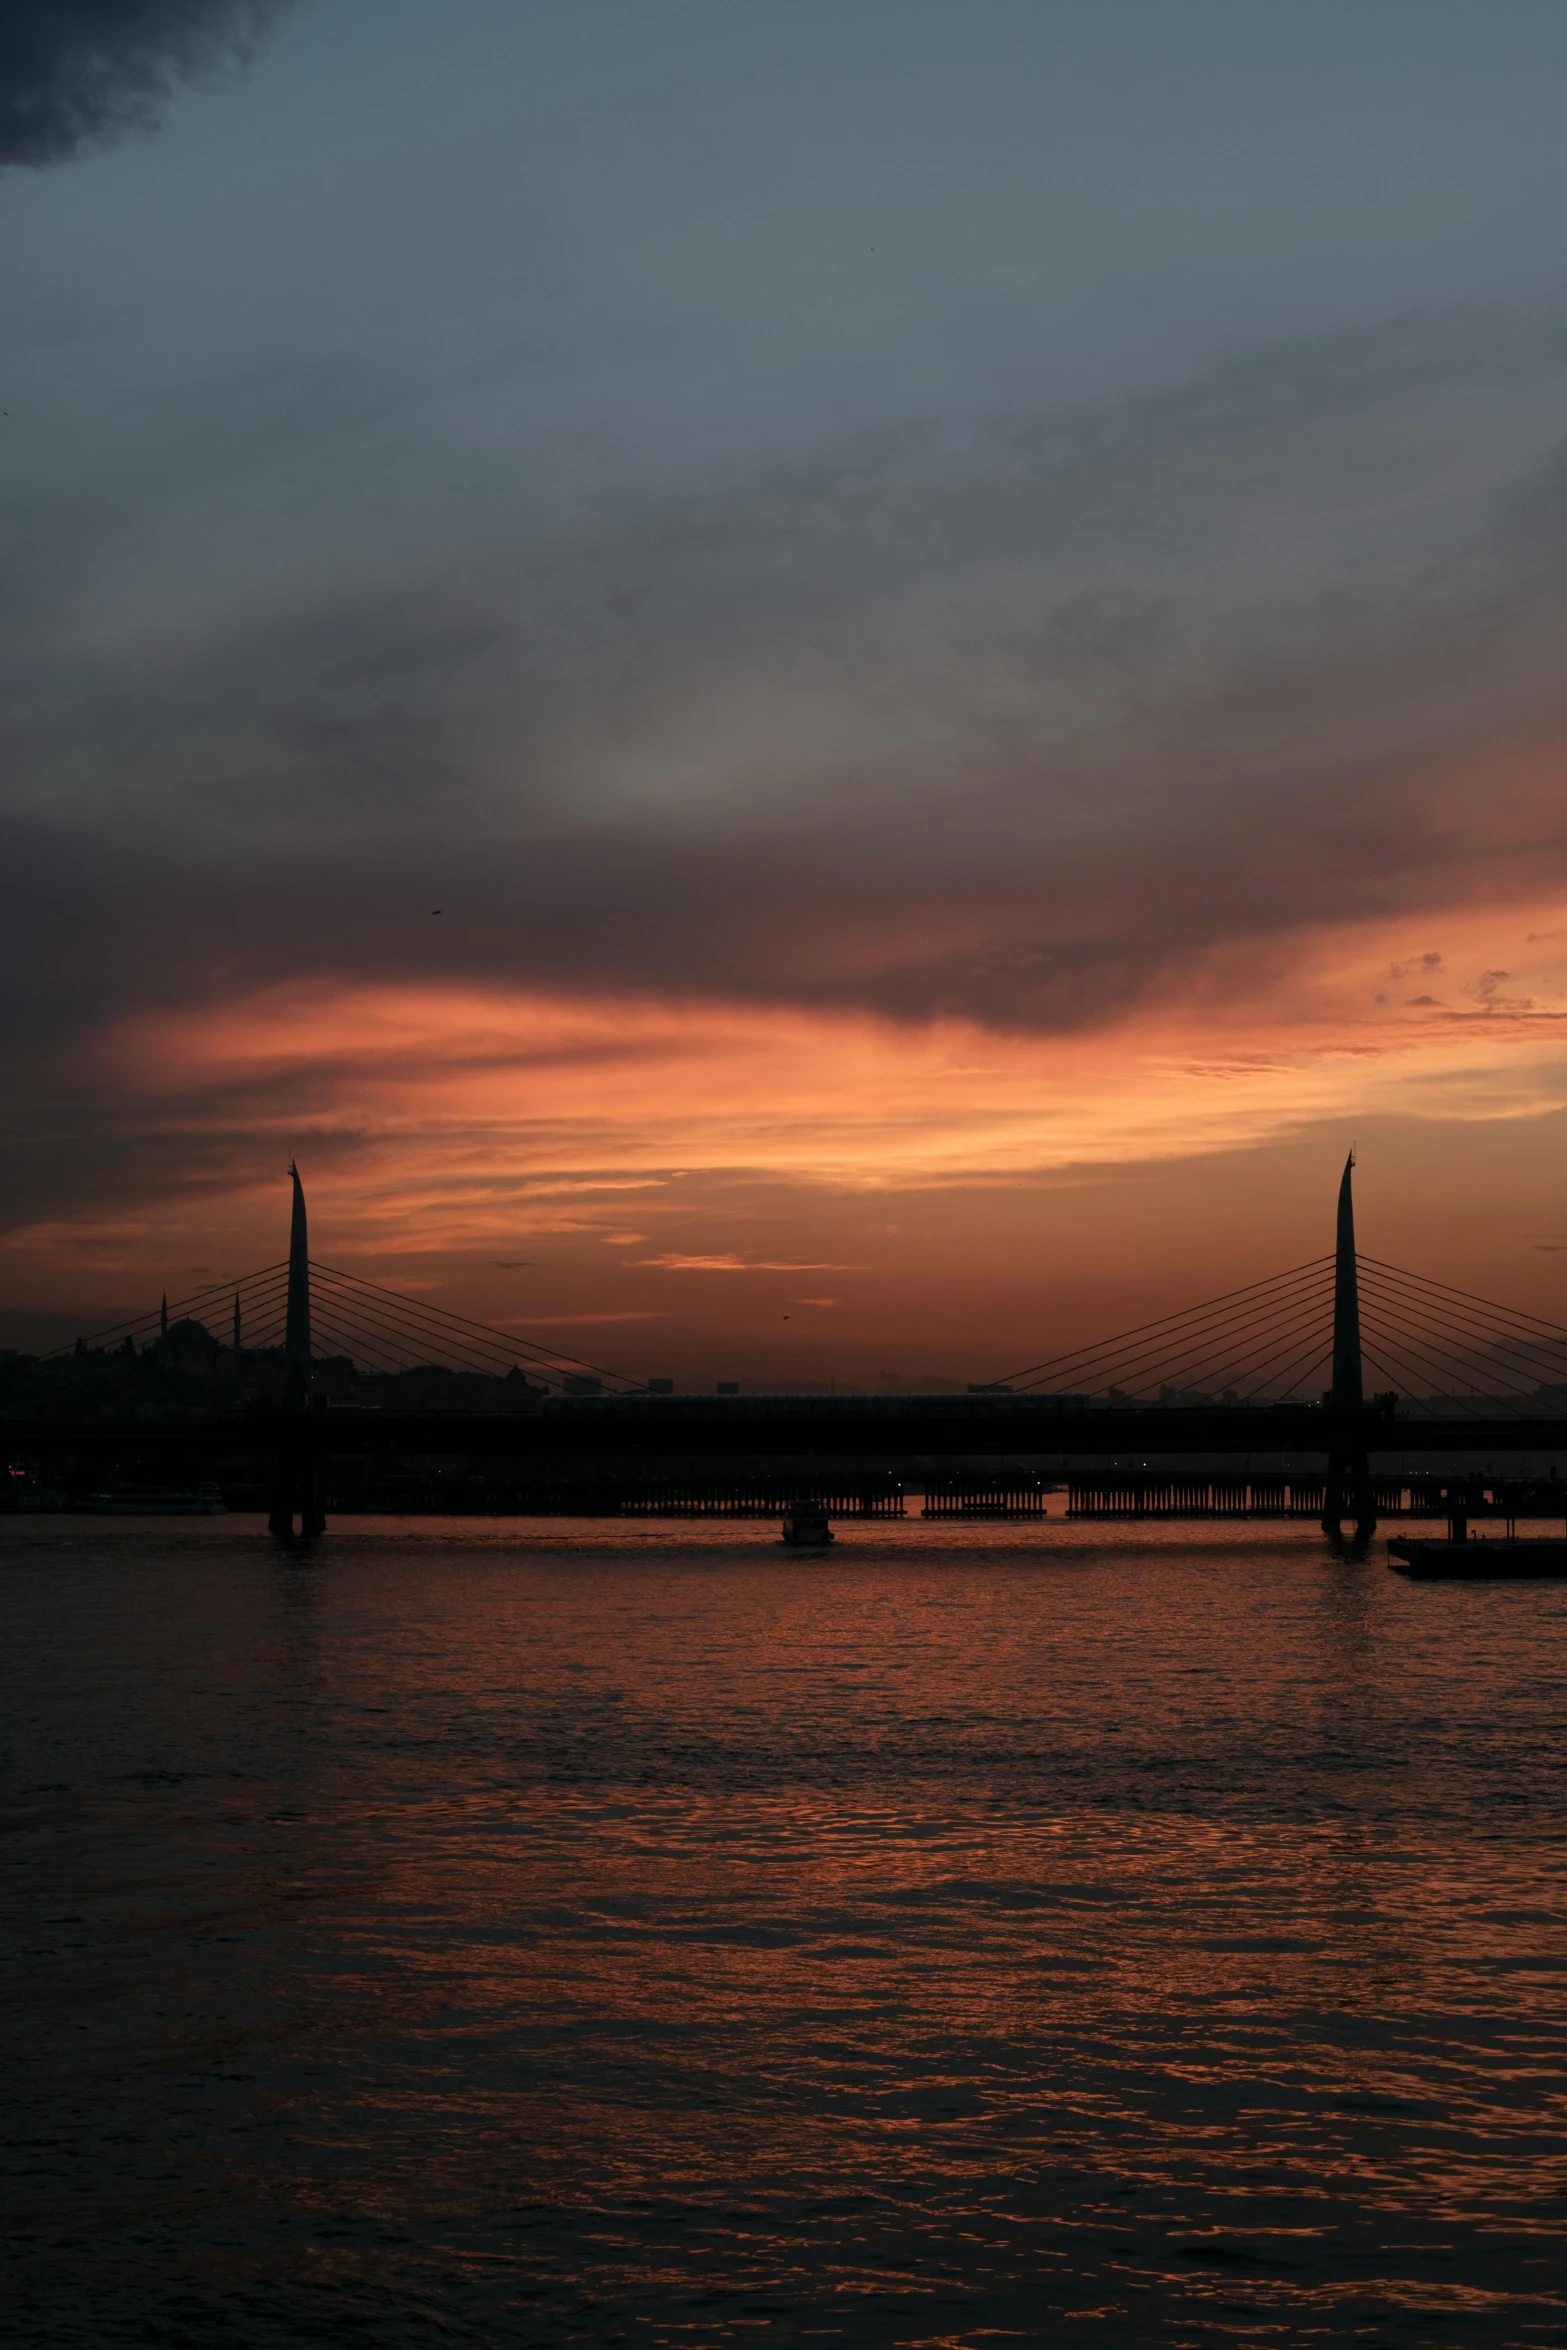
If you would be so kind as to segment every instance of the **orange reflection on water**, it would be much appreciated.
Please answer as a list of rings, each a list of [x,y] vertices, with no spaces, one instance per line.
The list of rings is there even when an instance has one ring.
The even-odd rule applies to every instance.
[[[1110,2343],[1128,2317],[1354,2332],[1368,2300],[1476,2343],[1567,2317],[1559,2269],[1563,1761],[1550,1736],[1567,1599],[1548,1588],[1426,1592],[1292,1532],[852,1525],[836,1555],[803,1565],[759,1530],[361,1523],[336,1526],[314,1559],[282,1559],[238,1525],[88,1541],[26,1529],[46,1565],[9,1643],[25,1736],[54,1756],[31,1878],[49,1969],[36,2021],[51,2099],[90,2099],[102,2192],[121,2179],[124,2099],[163,2149],[136,2225],[177,2207],[186,2270],[300,2296],[323,2270],[355,2313],[388,2283],[467,2325],[540,2331],[592,2303],[589,2333],[709,2338],[762,2312],[831,2340],[928,2340],[1072,2321]],[[115,2020],[106,2068],[74,2033],[86,1998]],[[119,1930],[48,1942],[47,1918],[88,1915]],[[198,2130],[188,2101],[204,2066],[224,2077]]]

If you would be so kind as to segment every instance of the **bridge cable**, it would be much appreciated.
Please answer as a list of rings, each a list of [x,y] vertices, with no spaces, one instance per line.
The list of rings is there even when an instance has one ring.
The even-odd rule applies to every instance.
[[[1331,1317],[1330,1313],[1317,1317],[1303,1328],[1297,1326],[1288,1333],[1281,1347],[1259,1363],[1255,1357],[1241,1376],[1254,1380],[1243,1400],[1255,1401],[1270,1387],[1277,1388],[1280,1364],[1294,1371],[1294,1375],[1284,1386],[1276,1400],[1286,1400],[1291,1391],[1324,1356],[1331,1354]],[[1294,1370],[1297,1361],[1303,1366]]]
[[[1270,1298],[1252,1298],[1219,1314],[1196,1309],[1185,1320],[1187,1326],[1146,1342],[1142,1348],[1110,1340],[1092,1354],[1085,1349],[1074,1367],[1078,1376],[1113,1378],[1120,1386],[1139,1374],[1132,1384],[1147,1387],[1162,1374],[1173,1378],[1182,1367],[1197,1365],[1211,1378],[1228,1376],[1231,1363],[1242,1376],[1249,1354],[1288,1323],[1296,1322],[1300,1306],[1321,1299],[1320,1273],[1309,1281],[1293,1281]],[[1216,1357],[1228,1357],[1225,1369],[1215,1374],[1212,1367]]]
[[[1232,1333],[1235,1351],[1216,1358],[1210,1353],[1204,1360],[1202,1375],[1206,1384],[1226,1383],[1252,1376],[1260,1359],[1276,1360],[1277,1352],[1270,1356],[1268,1352],[1282,1333],[1286,1352],[1297,1344],[1302,1330],[1301,1322],[1292,1305],[1288,1313],[1281,1312],[1272,1316],[1264,1329],[1237,1329]],[[1314,1335],[1331,1324],[1331,1305],[1320,1311],[1306,1327]]]
[[[1523,1339],[1453,1308],[1439,1307],[1411,1292],[1376,1286],[1370,1294],[1388,1312],[1399,1312],[1424,1330],[1460,1341],[1469,1360],[1484,1354],[1504,1357],[1512,1368],[1538,1376],[1541,1369],[1561,1371],[1567,1364],[1567,1331],[1548,1341],[1531,1335]]]
[[[236,1279],[219,1282],[170,1303],[166,1308],[170,1323],[183,1319],[199,1319],[201,1312],[227,1309],[238,1291],[243,1309],[250,1304],[253,1286],[281,1273],[286,1283],[287,1263]],[[165,1308],[160,1306],[104,1329],[84,1336],[81,1342],[89,1351],[106,1351],[111,1340],[135,1339],[139,1332],[151,1335],[160,1329]],[[39,1359],[46,1361],[73,1354],[76,1340],[46,1351]]]
[[[1430,1331],[1430,1327],[1381,1303],[1365,1307],[1366,1314],[1378,1312],[1390,1318],[1408,1337],[1418,1333],[1423,1351],[1445,1378],[1458,1373],[1467,1392],[1494,1392],[1499,1387],[1538,1398],[1541,1389],[1561,1386],[1567,1365],[1542,1358],[1523,1356],[1478,1332]]]
[[[1253,1323],[1273,1319],[1311,1295],[1318,1285],[1315,1281],[1298,1281],[1240,1302],[1201,1307],[1075,1351],[1036,1368],[1032,1375],[1014,1374],[1014,1383],[1026,1376],[1031,1384],[1041,1384],[1047,1372],[1076,1378],[1116,1372],[1119,1366],[1145,1366],[1190,1359],[1205,1349],[1224,1343],[1230,1334]]]
[[[432,1350],[468,1358],[455,1367],[499,1378],[512,1368],[521,1369],[517,1347],[486,1346],[477,1365],[472,1358],[482,1352],[467,1332],[452,1333],[437,1320],[422,1320],[397,1312],[378,1299],[367,1299],[358,1293],[323,1284],[316,1287],[316,1297],[333,1301],[350,1327],[364,1330],[367,1350],[378,1333],[382,1343],[389,1341],[405,1345],[415,1357],[415,1365],[404,1362],[402,1369],[421,1364],[452,1369],[451,1361],[438,1365],[432,1359]],[[544,1365],[530,1359],[529,1367],[542,1372]]]
[[[340,1345],[344,1353],[377,1373],[392,1376],[400,1375],[407,1367],[395,1356],[383,1351],[360,1332],[345,1331],[328,1315],[319,1310],[312,1304],[313,1340],[317,1332]]]
[[[1139,1336],[1153,1338],[1199,1318],[1216,1315],[1220,1306],[1236,1303],[1333,1264],[1333,1256],[1327,1255],[1190,1307],[1119,1332],[1097,1346],[1084,1345],[1010,1374],[1007,1380],[992,1383],[998,1386],[1037,1380],[1045,1374],[1086,1360],[1091,1361]]]
[[[1284,1384],[1274,1400],[1287,1401],[1295,1388],[1325,1363],[1331,1364],[1332,1354],[1331,1336],[1323,1344],[1324,1330],[1320,1325],[1312,1334],[1305,1350],[1294,1355],[1285,1366],[1285,1370],[1294,1370],[1295,1375]],[[1266,1377],[1241,1400],[1249,1404],[1260,1399],[1265,1387],[1278,1385],[1277,1379]]]
[[[1421,1327],[1362,1301],[1362,1319],[1387,1347],[1394,1344],[1414,1355],[1420,1369],[1406,1363],[1413,1376],[1430,1378],[1433,1371],[1447,1383],[1457,1379],[1465,1383],[1457,1391],[1469,1401],[1484,1400],[1500,1404],[1536,1401],[1535,1388],[1523,1386],[1495,1363],[1484,1367],[1484,1376],[1493,1383],[1488,1387],[1480,1386],[1477,1368],[1480,1359],[1473,1351],[1458,1355],[1446,1354],[1436,1348]],[[1430,1396],[1455,1394],[1452,1384],[1429,1390]]]
[[[355,1294],[324,1284],[313,1285],[313,1303],[316,1311],[328,1311],[334,1306],[344,1321],[381,1335],[426,1348],[437,1345],[451,1354],[465,1347],[470,1355],[478,1351],[465,1335],[457,1339],[438,1323],[426,1323]],[[513,1364],[516,1355],[488,1349],[493,1359]]]
[[[442,1308],[433,1308],[338,1268],[321,1265],[312,1259],[312,1271],[325,1273],[329,1278],[371,1296],[384,1304],[394,1303],[413,1317],[426,1317],[436,1325],[455,1325],[514,1360],[517,1347],[550,1361],[558,1369],[583,1370],[635,1387],[641,1385],[623,1373],[564,1354],[564,1350],[545,1350],[533,1342]]]
[[[1319,1271],[1310,1279],[1280,1277],[1280,1284],[1265,1295],[1254,1295],[1235,1302],[1220,1301],[1173,1316],[1056,1359],[1028,1378],[1015,1374],[1011,1385],[1042,1386],[1046,1372],[1088,1383],[1102,1376],[1119,1382],[1136,1371],[1149,1379],[1161,1369],[1210,1358],[1216,1348],[1227,1347],[1235,1337],[1260,1325],[1273,1325],[1321,1293]]]
[[[1492,1313],[1533,1326],[1548,1333],[1556,1343],[1567,1343],[1567,1325],[1552,1322],[1521,1309],[1504,1306],[1500,1303],[1385,1263],[1365,1255],[1360,1261],[1379,1272],[1425,1289],[1435,1290],[1470,1305],[1477,1305]]]

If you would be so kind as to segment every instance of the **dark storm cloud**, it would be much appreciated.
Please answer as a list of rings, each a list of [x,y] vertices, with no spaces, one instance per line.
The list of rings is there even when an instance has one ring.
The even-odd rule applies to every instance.
[[[293,0],[0,0],[0,167],[57,164],[111,144],[131,132],[150,129],[178,89],[248,62],[274,21]]]

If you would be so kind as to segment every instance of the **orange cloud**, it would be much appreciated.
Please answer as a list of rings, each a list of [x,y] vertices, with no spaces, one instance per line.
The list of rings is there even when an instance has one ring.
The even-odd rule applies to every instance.
[[[840,1369],[897,1362],[991,1375],[1037,1334],[1089,1331],[1223,1284],[1238,1245],[1265,1271],[1319,1231],[1312,1199],[1301,1232],[1250,1154],[1271,1149],[1275,1171],[1307,1129],[1332,1124],[1335,1145],[1388,1121],[1455,1130],[1567,1111],[1567,906],[1543,899],[1507,910],[1346,926],[1204,961],[1176,1001],[1067,1036],[725,1001],[592,997],[469,987],[287,987],[199,1010],[127,1017],[99,1036],[85,1071],[127,1130],[155,1133],[160,1168],[187,1155],[209,1170],[200,1185],[137,1197],[119,1217],[62,1214],[12,1231],[6,1246],[40,1284],[96,1296],[145,1293],[188,1259],[245,1267],[277,1254],[279,1178],[291,1150],[306,1164],[318,1248],[373,1261],[399,1285],[464,1282],[463,1309],[520,1330],[608,1325],[649,1326],[633,1369],[789,1370],[802,1333]],[[1191,1242],[1173,1250],[1124,1209],[1095,1222],[1060,1203],[1116,1169],[1143,1178],[1163,1163],[1170,1197],[1191,1198]],[[1504,1223],[1494,1185],[1468,1239],[1396,1240],[1398,1262],[1466,1263],[1471,1284],[1504,1295],[1483,1256]],[[766,1284],[703,1275],[789,1274],[837,1269],[842,1291],[763,1305]],[[1550,1195],[1512,1150],[1523,1231],[1550,1234]],[[1217,1186],[1179,1176],[1181,1164],[1230,1153]],[[887,1225],[875,1192],[902,1190],[915,1222]],[[1049,1181],[1056,1203],[1047,1220],[1021,1202]],[[527,1285],[500,1300],[490,1286],[500,1268]]]
[[[1067,1036],[1011,1032],[959,1018],[904,1023],[867,1014],[713,1000],[578,996],[475,986],[288,986],[206,1008],[125,1017],[99,1035],[75,1078],[103,1095],[126,1132],[156,1132],[162,1165],[182,1139],[206,1167],[203,1214],[212,1249],[248,1260],[261,1202],[291,1151],[308,1163],[321,1232],[336,1228],[361,1255],[471,1250],[530,1258],[541,1240],[608,1256],[656,1281],[661,1274],[828,1269],[864,1252],[738,1246],[723,1225],[690,1226],[676,1170],[753,1176],[861,1193],[880,1187],[1010,1184],[1084,1168],[1125,1168],[1277,1145],[1324,1121],[1344,1131],[1376,1118],[1469,1122],[1536,1118],[1567,1105],[1567,905],[1545,897],[1507,907],[1357,924],[1214,953],[1188,971],[1179,999]],[[173,1194],[13,1226],[6,1252],[83,1272],[164,1259],[190,1210]]]
[[[743,1167],[857,1183],[920,1181],[1175,1156],[1266,1142],[1322,1118],[1368,1114],[1494,1118],[1532,1115],[1567,1102],[1567,953],[1559,901],[1519,908],[1318,933],[1249,974],[1234,949],[1195,971],[1180,1003],[1069,1037],[1007,1033],[957,1018],[910,1025],[848,1012],[435,987],[284,987],[220,1008],[132,1017],[99,1042],[99,1068],[163,1122],[242,1126],[300,1148],[312,1132],[358,1134],[387,1179],[361,1166],[364,1214],[377,1224],[417,1209],[423,1230],[438,1210],[453,1241],[494,1231],[593,1230],[592,1192],[654,1185],[671,1166]],[[683,1269],[740,1270],[722,1249],[692,1253]]]
[[[717,1255],[690,1255],[667,1253],[653,1258],[634,1260],[644,1268],[673,1271],[731,1272],[797,1272],[805,1270],[850,1270],[846,1265],[825,1261],[746,1259],[732,1253]]]

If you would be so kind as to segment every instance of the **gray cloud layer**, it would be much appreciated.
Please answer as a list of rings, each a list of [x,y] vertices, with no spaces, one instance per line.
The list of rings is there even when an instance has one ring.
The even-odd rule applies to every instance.
[[[274,20],[292,0],[0,0],[0,166],[59,164],[113,143],[128,133],[153,127],[167,103],[181,87],[247,62]]]
[[[902,1018],[949,1010],[1039,1031],[1082,1028],[1151,998],[1276,970],[1302,927],[1567,885],[1567,814],[1512,805],[1505,784],[1467,813],[1442,794],[1455,765],[1501,741],[1560,739],[1567,713],[1558,652],[1567,611],[1567,458],[1559,434],[1567,339],[1559,319],[1463,315],[1265,352],[1161,397],[969,435],[961,450],[892,434],[696,493],[609,492],[563,520],[501,483],[481,530],[461,496],[399,512],[396,452],[420,420],[365,392],[323,404],[245,397],[172,417],[81,499],[41,506],[0,579],[16,621],[0,659],[9,916],[0,945],[26,1135],[6,1181],[18,1208],[58,1198],[99,1112],[69,1073],[73,1045],[112,1012],[221,999],[278,979],[479,980],[865,1006]],[[246,1098],[211,1101],[243,1133]]]

